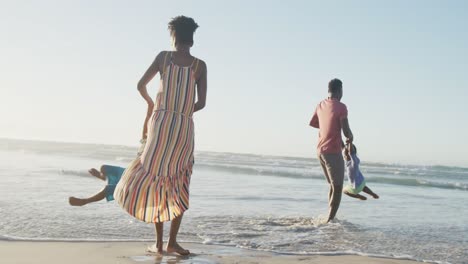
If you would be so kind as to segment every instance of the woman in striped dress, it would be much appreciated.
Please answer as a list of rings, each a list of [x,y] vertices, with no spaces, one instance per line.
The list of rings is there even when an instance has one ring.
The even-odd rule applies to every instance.
[[[123,209],[136,218],[146,222],[155,223],[156,237],[155,251],[162,254],[163,248],[163,222],[171,221],[170,235],[166,249],[168,253],[175,252],[182,255],[191,254],[177,243],[176,238],[181,222],[184,211],[189,208],[189,187],[194,159],[193,155],[194,147],[194,124],[192,118],[193,113],[205,107],[207,84],[207,67],[203,61],[192,56],[189,51],[193,44],[193,35],[198,26],[193,19],[181,15],[171,20],[168,27],[174,42],[175,52],[164,51],[159,53],[154,61],[138,83],[138,90],[148,104],[148,112],[142,139],[147,139],[142,155],[131,163],[124,173],[116,188],[114,195],[115,199]],[[160,75],[160,89],[154,102],[148,94],[146,86],[158,72]]]

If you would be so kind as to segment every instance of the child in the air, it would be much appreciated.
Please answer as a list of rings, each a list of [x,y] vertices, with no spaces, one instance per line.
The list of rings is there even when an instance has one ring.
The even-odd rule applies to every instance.
[[[367,199],[365,196],[358,194],[362,191],[372,196],[374,198],[378,200],[379,196],[373,192],[367,185],[366,187],[366,182],[359,168],[360,160],[357,156],[357,150],[355,144],[350,143],[343,146],[343,155],[345,159],[346,168],[346,172],[348,179],[349,185],[344,188],[343,191],[345,194],[351,197],[356,198],[363,200]]]

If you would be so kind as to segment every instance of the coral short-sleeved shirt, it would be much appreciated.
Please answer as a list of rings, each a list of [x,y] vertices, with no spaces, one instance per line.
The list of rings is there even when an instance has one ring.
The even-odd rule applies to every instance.
[[[341,125],[341,120],[348,117],[348,113],[346,105],[342,103],[338,100],[333,98],[329,98],[320,102],[315,111],[311,121],[311,125],[319,129],[319,139],[317,149],[318,154],[322,154],[341,153],[341,146],[342,142],[341,133],[342,128]]]

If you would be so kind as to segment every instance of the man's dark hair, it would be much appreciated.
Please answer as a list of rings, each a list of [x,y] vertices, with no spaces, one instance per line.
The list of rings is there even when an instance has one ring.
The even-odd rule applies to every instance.
[[[193,36],[196,30],[199,26],[194,20],[194,19],[189,17],[183,16],[177,16],[172,19],[168,24],[168,29],[171,35],[174,39],[176,44],[193,44]]]
[[[330,81],[328,85],[328,92],[332,94],[335,94],[342,90],[342,81],[338,79],[335,78]]]

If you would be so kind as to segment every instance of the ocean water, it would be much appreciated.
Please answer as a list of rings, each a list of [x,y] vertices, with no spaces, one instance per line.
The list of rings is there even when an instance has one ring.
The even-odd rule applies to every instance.
[[[365,157],[361,157],[363,173],[371,189],[382,197],[377,200],[370,198],[366,201],[361,201],[344,196],[335,222],[328,224],[323,223],[327,213],[327,198],[328,188],[317,159],[206,152],[196,152],[196,163],[192,177],[190,208],[185,214],[179,237],[180,241],[223,245],[288,254],[355,254],[410,259],[439,263],[468,263],[468,168],[441,166],[417,166],[366,162]],[[135,157],[136,148],[120,146],[60,143],[0,139],[0,240],[152,241],[154,235],[153,226],[134,219],[121,210],[116,203],[103,201],[82,207],[68,206],[68,196],[87,197],[101,190],[105,183],[87,174],[87,169],[105,164],[125,166]]]

